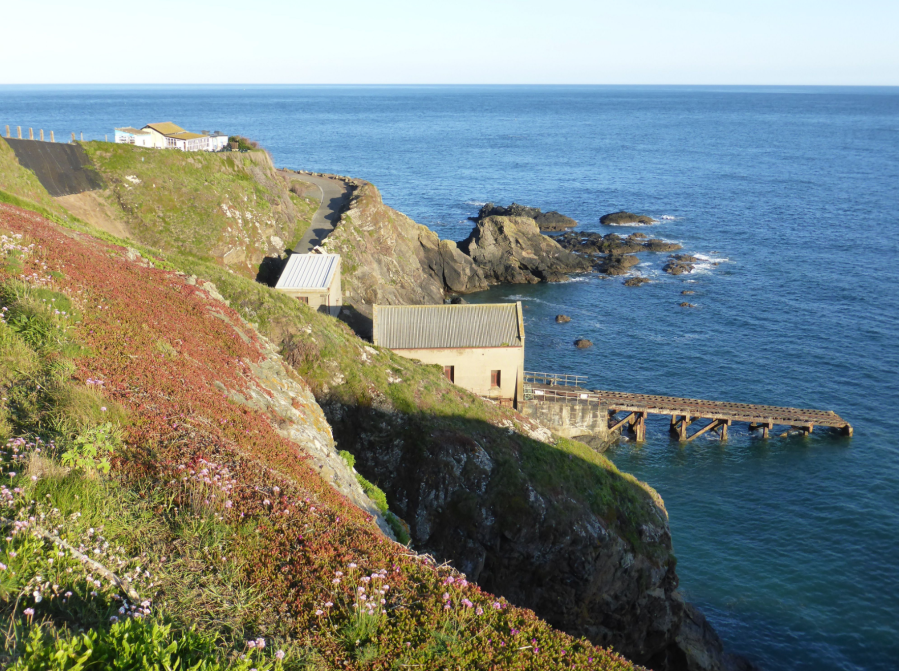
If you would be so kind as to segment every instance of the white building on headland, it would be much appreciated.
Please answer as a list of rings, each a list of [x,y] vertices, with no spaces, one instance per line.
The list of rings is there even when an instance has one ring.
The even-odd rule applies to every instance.
[[[146,147],[176,149],[183,151],[220,151],[228,145],[228,136],[218,131],[211,134],[206,130],[199,134],[190,132],[171,122],[150,123],[139,130],[129,127],[115,129],[115,142],[120,143]]]
[[[115,142],[119,143],[145,147],[153,147],[153,138],[149,132],[129,127],[115,128]]]

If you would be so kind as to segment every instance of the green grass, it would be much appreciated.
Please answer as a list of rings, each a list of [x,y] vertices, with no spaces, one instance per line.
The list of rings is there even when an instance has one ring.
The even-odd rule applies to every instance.
[[[167,252],[180,252],[202,259],[221,261],[225,253],[237,249],[245,255],[250,265],[234,264],[235,269],[248,273],[267,253],[282,253],[283,249],[272,250],[271,236],[278,236],[285,244],[300,239],[318,205],[289,193],[285,182],[276,174],[264,152],[222,153],[162,151],[100,142],[82,144],[109,187],[108,200],[137,241]]]

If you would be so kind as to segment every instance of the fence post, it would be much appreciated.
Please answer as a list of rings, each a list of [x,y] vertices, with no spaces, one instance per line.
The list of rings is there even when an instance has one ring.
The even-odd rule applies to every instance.
[[[72,143],[75,143],[76,139],[75,132],[73,132],[71,133]]]
[[[55,143],[54,131],[51,130],[50,133],[50,141],[54,143]]]
[[[107,142],[108,142],[108,134],[105,134],[104,137],[104,141]]]
[[[83,136],[83,132],[80,133],[80,139],[82,143],[84,140]]]
[[[29,139],[31,140],[35,139],[34,138],[33,128],[29,128]]]
[[[44,141],[44,133],[43,129],[40,129],[40,140],[43,141]]]
[[[22,137],[21,126],[17,126],[17,135],[18,139],[22,139]]]
[[[10,138],[10,127],[11,126],[7,125],[5,127],[6,134],[6,138]]]

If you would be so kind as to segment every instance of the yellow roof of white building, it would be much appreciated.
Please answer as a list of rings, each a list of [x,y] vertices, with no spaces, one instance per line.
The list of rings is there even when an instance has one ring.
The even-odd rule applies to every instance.
[[[148,124],[143,128],[150,128],[163,135],[174,135],[174,134],[187,132],[186,130],[171,122],[160,122]]]
[[[283,290],[328,290],[339,265],[340,255],[334,254],[291,254],[275,288]]]
[[[129,134],[136,135],[149,135],[149,132],[142,130],[136,129],[132,127],[123,127],[121,128],[115,128],[116,131],[124,132]]]
[[[419,306],[391,306],[375,305],[373,313],[373,344],[392,349],[481,348],[485,347],[522,346],[524,340],[523,323],[520,303]]]

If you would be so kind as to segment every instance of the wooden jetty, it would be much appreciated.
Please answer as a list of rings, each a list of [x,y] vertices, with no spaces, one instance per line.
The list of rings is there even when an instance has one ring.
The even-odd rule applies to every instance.
[[[714,432],[723,440],[727,439],[728,427],[735,422],[748,423],[750,431],[761,430],[761,437],[767,438],[776,425],[790,427],[810,434],[816,426],[833,428],[850,437],[854,431],[848,422],[832,411],[826,411],[748,404],[587,389],[579,385],[586,377],[533,373],[525,373],[524,399],[537,402],[580,404],[595,404],[606,409],[608,416],[608,430],[612,432],[628,426],[633,430],[637,441],[645,440],[646,420],[649,414],[670,416],[670,432],[683,442],[689,442],[710,431]]]

